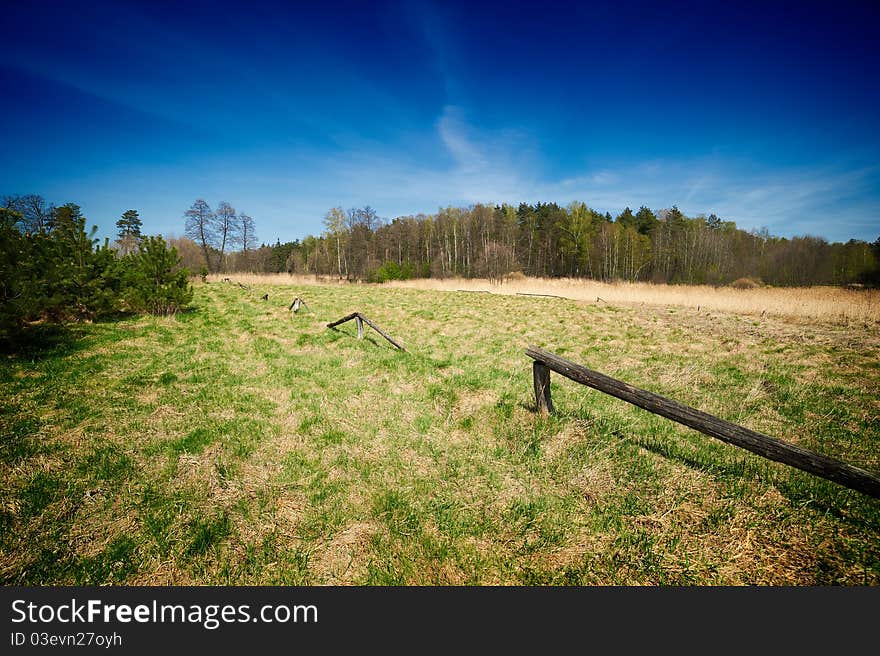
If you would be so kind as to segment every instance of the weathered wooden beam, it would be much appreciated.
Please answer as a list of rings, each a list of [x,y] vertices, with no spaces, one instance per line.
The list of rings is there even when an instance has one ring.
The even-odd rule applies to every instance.
[[[526,351],[527,355],[552,370],[574,381],[588,386],[721,440],[775,461],[783,463],[832,481],[876,498],[880,498],[880,476],[849,464],[726,421],[654,393],[641,389],[569,361],[541,348],[530,346]]]
[[[364,325],[362,317],[359,314],[355,319],[357,329],[358,339],[363,339],[364,333]]]
[[[357,312],[353,312],[343,317],[336,321],[327,324],[327,328],[332,328],[355,318],[358,314]]]
[[[359,315],[363,322],[367,324],[393,345],[400,350],[406,352],[406,349],[399,343],[391,337],[373,322],[363,315]]]
[[[326,327],[331,328],[356,318],[358,325],[358,334],[359,338],[363,338],[363,322],[368,325],[394,346],[400,350],[406,352],[405,348],[379,327],[373,322],[358,312],[354,312],[334,322],[328,323]]]
[[[550,390],[550,369],[541,361],[535,360],[533,363],[533,379],[537,411],[546,414],[553,412],[553,408]]]

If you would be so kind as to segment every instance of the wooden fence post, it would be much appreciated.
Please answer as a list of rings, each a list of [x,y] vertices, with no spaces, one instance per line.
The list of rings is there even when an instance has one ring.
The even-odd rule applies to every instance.
[[[543,414],[548,414],[553,413],[553,409],[550,386],[550,370],[545,363],[534,359],[533,366],[533,376],[537,410]]]
[[[296,297],[291,304],[288,309],[293,311],[294,315],[302,308],[306,309],[310,313],[314,314],[312,310],[308,306],[300,297]]]
[[[538,409],[546,408],[552,412],[549,391],[549,370],[553,371],[574,381],[593,388],[656,414],[667,418],[728,443],[745,449],[768,459],[780,462],[835,482],[873,497],[880,498],[880,476],[849,464],[785,441],[740,426],[649,391],[643,390],[565,359],[545,350],[530,345],[525,354],[533,359],[534,381]]]
[[[363,339],[364,335],[364,329],[363,322],[362,318],[358,314],[355,319],[357,330],[358,339]]]

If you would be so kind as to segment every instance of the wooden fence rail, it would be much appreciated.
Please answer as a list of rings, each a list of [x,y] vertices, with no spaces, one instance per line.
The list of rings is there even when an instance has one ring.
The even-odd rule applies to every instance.
[[[533,375],[537,409],[543,412],[553,412],[550,390],[550,370],[554,371],[574,381],[588,386],[721,440],[775,461],[795,467],[876,498],[880,498],[880,476],[849,464],[726,421],[654,393],[641,389],[569,361],[541,348],[530,346],[525,353],[533,359]]]
[[[400,350],[406,352],[405,348],[380,328],[373,322],[358,312],[354,312],[326,325],[329,328],[333,328],[338,325],[354,319],[356,322],[358,334],[358,339],[362,339],[364,335],[363,323],[365,323],[372,328],[394,346]]]

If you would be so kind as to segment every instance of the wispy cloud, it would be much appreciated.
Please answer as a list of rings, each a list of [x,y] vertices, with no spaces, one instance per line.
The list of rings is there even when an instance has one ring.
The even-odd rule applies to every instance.
[[[602,211],[618,212],[626,206],[646,205],[655,209],[677,205],[689,215],[715,213],[747,229],[766,227],[773,233],[788,236],[807,233],[820,234],[831,239],[868,238],[880,229],[880,204],[875,198],[880,182],[880,166],[852,167],[827,165],[769,170],[743,161],[726,161],[716,155],[686,159],[658,159],[582,171],[577,175],[556,179],[545,174],[545,157],[524,131],[480,131],[466,121],[464,109],[447,105],[437,122],[437,137],[444,150],[433,163],[402,161],[397,155],[371,155],[368,162],[358,153],[323,163],[328,171],[338,171],[348,182],[350,197],[372,198],[374,206],[386,205],[393,213],[430,212],[438,206],[457,203],[554,201],[562,204],[579,199]]]
[[[598,210],[617,213],[626,206],[659,209],[677,204],[687,215],[715,213],[745,229],[765,227],[777,235],[817,234],[833,240],[856,238],[874,240],[880,232],[880,204],[876,198],[880,182],[880,166],[821,166],[774,169],[712,155],[701,158],[634,161],[576,171],[574,175],[555,177],[548,173],[551,155],[524,129],[479,130],[462,106],[446,105],[435,120],[433,140],[436,152],[414,156],[397,146],[365,141],[351,141],[338,153],[302,150],[251,154],[232,161],[203,162],[197,169],[177,168],[121,171],[106,179],[87,181],[93,186],[135,193],[130,180],[141,180],[138,199],[162,198],[153,210],[145,201],[142,214],[166,217],[156,230],[179,231],[180,213],[197,196],[228,200],[258,218],[264,238],[292,239],[320,231],[322,214],[330,207],[370,204],[386,217],[433,212],[440,206],[482,203],[557,202],[583,201]],[[90,213],[97,219],[104,211],[110,230],[119,211],[109,208]],[[156,190],[170,188],[172,183],[192,196],[176,197]],[[73,179],[61,195],[75,192],[80,181]]]
[[[485,149],[478,144],[466,134],[466,128],[459,109],[453,106],[446,106],[437,123],[437,132],[442,142],[454,160],[456,169],[463,172],[476,172],[485,171],[489,163],[487,159],[488,153],[484,152]]]

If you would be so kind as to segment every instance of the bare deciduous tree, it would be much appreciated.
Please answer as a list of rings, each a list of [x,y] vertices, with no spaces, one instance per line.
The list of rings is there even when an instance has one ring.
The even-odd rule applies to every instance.
[[[250,251],[255,248],[257,239],[254,219],[245,213],[241,213],[238,218],[239,224],[239,235],[245,269],[250,267]]]
[[[215,216],[207,202],[202,199],[197,199],[185,213],[186,220],[185,235],[194,241],[202,248],[203,254],[209,270],[213,270],[210,255],[210,250],[213,246],[217,236],[217,232],[215,228]]]
[[[181,237],[169,236],[167,240],[168,246],[176,249],[181,259],[181,266],[188,268],[191,272],[198,273],[203,266],[207,267],[202,248],[194,241],[187,237]]]
[[[15,210],[22,215],[21,228],[26,234],[45,233],[52,229],[55,212],[54,205],[47,203],[43,197],[37,194],[28,194],[19,196],[8,196],[3,199],[3,207]]]
[[[235,208],[225,201],[221,201],[215,214],[216,227],[216,231],[219,244],[218,248],[221,268],[225,265],[225,256],[227,245],[231,248],[239,244],[241,239],[240,228]]]

